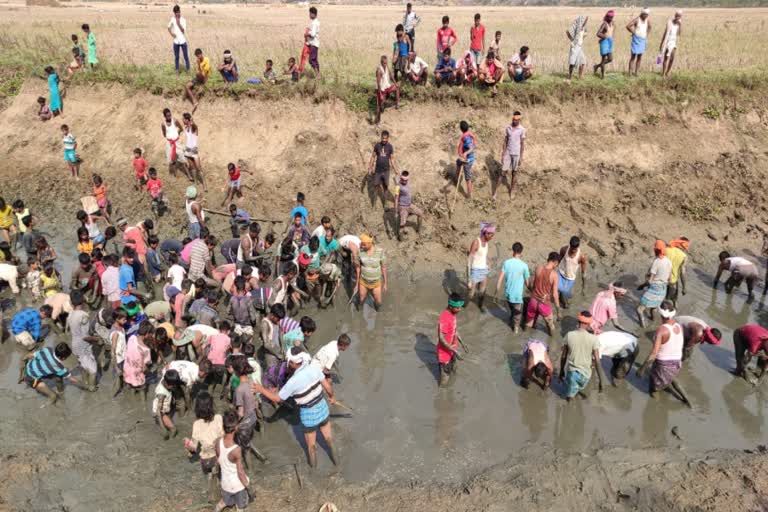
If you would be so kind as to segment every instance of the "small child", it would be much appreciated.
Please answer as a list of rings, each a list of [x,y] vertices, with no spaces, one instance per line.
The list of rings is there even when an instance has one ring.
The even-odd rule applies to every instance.
[[[146,185],[146,189],[149,193],[152,200],[151,208],[158,216],[162,216],[168,208],[168,200],[164,195],[162,182],[158,177],[156,168],[149,168],[148,175],[149,178]]]
[[[299,78],[299,73],[295,57],[290,57],[288,61],[287,65],[283,72],[284,75],[291,75],[291,82],[298,82]]]
[[[105,266],[103,262],[103,253],[101,248],[95,247],[92,252],[91,255],[92,262],[99,278],[100,279],[105,270]]]
[[[227,194],[224,201],[222,202],[222,206],[233,201],[236,196],[242,199],[241,184],[241,170],[233,163],[228,163],[228,183]]]
[[[503,62],[500,52],[500,44],[502,33],[501,31],[495,31],[495,39],[490,44],[488,48],[488,52],[492,52],[497,60]]]
[[[152,408],[154,419],[165,429],[164,438],[167,441],[171,436],[176,437],[178,431],[173,422],[172,417],[175,411],[175,394],[181,390],[183,385],[181,378],[178,372],[172,368],[166,371],[162,381],[158,383],[155,389],[155,397]]]
[[[79,179],[79,159],[76,154],[77,146],[77,141],[75,136],[70,132],[67,124],[61,124],[61,131],[63,135],[64,159],[68,166],[72,177]]]
[[[38,97],[37,102],[39,105],[38,116],[41,121],[47,121],[51,119],[53,115],[50,109],[47,105],[45,97]]]
[[[77,53],[80,67],[82,67],[85,63],[85,51],[79,43],[78,37],[75,33],[71,35],[71,40],[73,44],[73,54],[77,49]]]
[[[77,249],[78,253],[84,253],[90,256],[93,250],[94,246],[93,241],[90,239],[87,228],[81,226],[81,227],[77,229],[77,234],[78,240]]]
[[[313,319],[307,316],[304,316],[300,319],[298,327],[282,335],[283,349],[286,351],[290,350],[293,346],[306,347],[309,339],[316,329],[316,324]],[[292,320],[288,317],[285,317],[285,319]]]
[[[147,163],[142,154],[143,152],[141,148],[135,148],[133,151],[133,159],[132,163],[136,180],[135,189],[138,191],[142,189],[147,182]]]
[[[67,78],[71,78],[76,71],[82,67],[81,61],[82,61],[80,50],[76,47],[72,49],[73,59],[67,68]]]
[[[84,24],[80,27],[86,35],[88,48],[87,62],[92,68],[99,63],[97,56],[96,39],[94,33],[90,29],[89,24]]]
[[[83,210],[79,210],[76,214],[77,220],[81,222],[81,226],[87,230],[89,237],[94,243],[94,247],[103,247],[105,243],[105,237],[100,231],[95,219],[102,218],[95,215],[90,215]]]
[[[37,249],[37,255],[41,265],[52,264],[56,260],[57,256],[56,252],[53,247],[49,245],[47,241],[44,237],[39,237],[35,244]]]
[[[100,210],[100,214],[107,222],[111,224],[111,221],[109,215],[111,208],[111,204],[107,197],[107,188],[100,175],[94,174],[92,178],[93,188],[93,194],[96,198],[97,204]]]
[[[114,322],[109,335],[110,343],[111,359],[114,363],[113,370],[113,397],[117,395],[122,389],[124,384],[123,377],[123,371],[126,347],[126,341],[125,326],[128,320],[128,315],[124,309],[119,308],[113,312]]]
[[[266,60],[266,65],[264,73],[264,78],[265,82],[272,83],[272,84],[276,83],[276,75],[273,69],[273,62],[270,58]]]
[[[58,272],[54,269],[53,264],[49,263],[50,264],[43,264],[43,271],[40,275],[40,286],[45,297],[50,297],[62,291],[61,277]]]
[[[159,238],[155,235],[150,235],[148,239],[148,247],[146,255],[146,259],[149,270],[153,280],[155,283],[160,282],[162,275],[162,266],[158,252]]]
[[[40,277],[41,273],[39,267],[39,261],[35,258],[31,257],[27,259],[28,272],[25,278],[25,282],[26,286],[30,291],[34,300],[38,300],[42,297]]]

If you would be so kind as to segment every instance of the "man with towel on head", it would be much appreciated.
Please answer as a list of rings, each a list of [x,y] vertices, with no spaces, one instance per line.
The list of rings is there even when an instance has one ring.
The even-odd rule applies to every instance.
[[[672,269],[666,295],[666,299],[671,301],[676,308],[679,294],[679,290],[678,281],[682,290],[682,294],[686,295],[686,280],[685,275],[686,265],[688,258],[688,253],[690,242],[686,237],[681,237],[669,242],[666,252],[666,256],[670,261],[672,265]]]
[[[490,245],[490,241],[494,238],[496,229],[494,224],[485,222],[481,223],[480,236],[473,241],[469,249],[467,263],[469,297],[470,301],[474,296],[477,289],[478,293],[478,307],[484,312],[484,305],[485,293],[489,271],[487,256]]]
[[[449,296],[448,305],[439,318],[437,328],[438,339],[437,348],[437,355],[439,366],[439,386],[444,386],[448,384],[450,377],[455,371],[456,360],[461,360],[462,356],[458,352],[458,344],[461,340],[458,333],[456,316],[465,305],[463,298],[458,294],[454,292]]]
[[[684,341],[684,331],[682,326],[675,321],[676,312],[671,302],[665,300],[661,305],[659,312],[662,318],[662,323],[656,332],[652,349],[644,363],[637,371],[638,377],[644,377],[650,366],[649,393],[654,399],[658,392],[671,387],[677,398],[690,407],[692,407],[684,391],[675,380],[681,368],[682,364]]]
[[[683,14],[683,10],[676,10],[674,17],[667,20],[667,24],[660,44],[659,51],[663,55],[662,70],[662,77],[665,78],[669,76],[674,60],[679,38],[681,34],[681,21]]]
[[[580,15],[575,18],[570,27],[566,32],[566,36],[570,42],[569,57],[569,61],[568,82],[572,79],[574,70],[578,67],[578,76],[580,80],[583,76],[583,72],[587,61],[583,49],[583,43],[586,32],[586,27],[589,17]]]
[[[625,28],[632,34],[631,43],[631,55],[629,63],[629,75],[637,76],[643,55],[646,49],[648,36],[651,30],[651,24],[649,20],[650,10],[648,7],[642,9],[640,15],[631,20]]]
[[[336,401],[330,380],[326,378],[320,366],[311,364],[311,356],[299,347],[292,347],[286,355],[288,367],[294,373],[279,391],[275,389],[267,389],[257,382],[252,383],[252,391],[260,394],[275,404],[279,404],[293,397],[299,408],[299,416],[303,428],[307,451],[309,465],[314,469],[317,465],[316,453],[317,449],[316,437],[318,428],[323,436],[328,449],[330,458],[334,465],[338,465],[339,459],[333,444],[330,419],[329,404],[333,405]],[[324,391],[328,396],[328,403],[325,399]]]
[[[672,264],[666,256],[666,244],[660,240],[656,240],[654,247],[654,253],[655,257],[646,277],[646,282],[639,286],[637,290],[647,289],[642,296],[637,307],[637,313],[640,325],[644,328],[646,324],[644,315],[646,308],[650,309],[649,314],[651,320],[653,320],[653,311],[659,307],[666,297],[668,284],[672,273]]]

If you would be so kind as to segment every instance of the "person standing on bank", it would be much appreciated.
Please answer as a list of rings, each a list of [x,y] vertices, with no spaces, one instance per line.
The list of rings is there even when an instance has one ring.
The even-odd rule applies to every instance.
[[[420,23],[421,19],[412,9],[412,4],[407,2],[403,23],[404,30],[409,39],[409,52],[413,52],[415,47],[415,29]]]
[[[629,75],[637,76],[643,55],[646,49],[648,36],[651,30],[651,24],[648,19],[650,14],[650,9],[643,8],[640,15],[629,22],[626,28],[632,35],[631,42],[631,54],[628,71]]]
[[[190,64],[188,52],[188,45],[186,37],[186,33],[187,25],[186,20],[181,14],[180,5],[174,5],[173,10],[173,15],[167,27],[167,29],[173,40],[174,58],[176,73],[180,75],[180,51],[184,57],[186,71],[189,72],[190,68]]]

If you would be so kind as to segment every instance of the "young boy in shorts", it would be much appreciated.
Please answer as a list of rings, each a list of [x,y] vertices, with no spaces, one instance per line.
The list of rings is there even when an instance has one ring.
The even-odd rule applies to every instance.
[[[521,124],[521,113],[515,110],[511,124],[505,129],[505,136],[502,153],[502,170],[497,178],[496,185],[493,195],[494,200],[504,177],[508,179],[508,190],[511,198],[514,188],[516,175],[522,163],[526,136],[526,130]]]
[[[64,159],[68,166],[72,177],[79,179],[79,159],[76,154],[77,146],[76,138],[69,130],[68,125],[64,124],[61,127],[61,131],[63,135]]]
[[[460,181],[462,170],[466,184],[466,189],[467,197],[471,199],[473,190],[472,183],[472,169],[475,162],[476,145],[475,144],[475,136],[471,133],[468,121],[460,121],[460,129],[462,133],[458,147],[458,157],[456,161],[456,173],[457,181]]]
[[[242,198],[241,185],[241,170],[233,163],[228,163],[228,181],[227,194],[224,201],[220,204],[223,206],[234,201],[235,197]]]
[[[199,101],[194,92],[194,86],[204,86],[209,78],[211,70],[210,62],[208,58],[204,56],[202,51],[199,47],[194,53],[197,60],[196,66],[197,70],[195,77],[186,85],[186,96],[193,105],[192,114],[194,114],[198,106]]]
[[[132,163],[136,180],[135,187],[137,191],[141,190],[147,182],[147,163],[142,154],[143,153],[141,148],[135,148],[133,151],[133,159]]]

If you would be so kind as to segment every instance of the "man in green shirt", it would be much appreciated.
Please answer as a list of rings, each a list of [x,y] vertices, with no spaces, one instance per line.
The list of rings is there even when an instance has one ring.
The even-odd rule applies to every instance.
[[[567,333],[561,356],[561,366],[559,378],[561,382],[565,381],[566,389],[565,394],[568,402],[578,394],[583,398],[588,398],[584,391],[589,383],[592,371],[592,365],[596,368],[598,376],[598,390],[602,393],[602,370],[600,364],[599,339],[587,330],[592,322],[592,314],[587,311],[583,311],[577,316],[578,324],[577,330]]]

